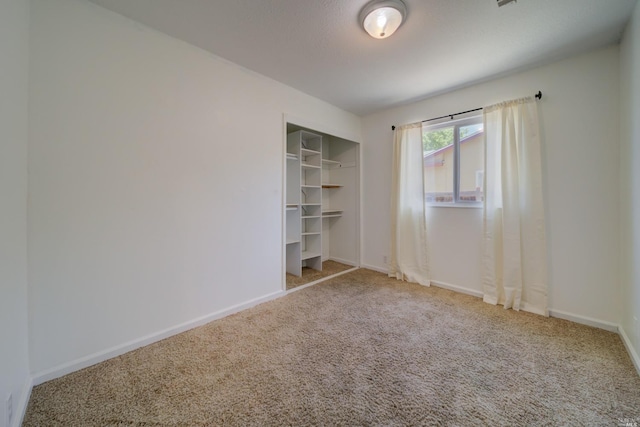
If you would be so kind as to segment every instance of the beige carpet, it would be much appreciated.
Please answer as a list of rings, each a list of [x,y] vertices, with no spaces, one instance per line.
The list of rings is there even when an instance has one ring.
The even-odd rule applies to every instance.
[[[34,388],[25,419],[24,426],[263,426],[340,425],[347,426],[394,425],[477,426],[619,426],[621,419],[640,420],[640,381],[618,335],[554,318],[545,318],[488,305],[475,298],[440,289],[398,282],[373,271],[358,270],[231,316]]]
[[[307,267],[303,267],[302,272],[302,276],[295,276],[288,273],[286,275],[286,289],[289,290],[338,273],[353,268],[353,266],[330,260],[322,262],[322,271],[315,270]]]

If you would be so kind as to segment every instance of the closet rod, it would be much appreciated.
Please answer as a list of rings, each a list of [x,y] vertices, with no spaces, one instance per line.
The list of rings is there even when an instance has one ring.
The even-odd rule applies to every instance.
[[[483,107],[465,111],[452,114],[448,114],[443,116],[424,120],[421,122],[427,122],[441,119],[449,117],[453,120],[454,116],[460,115],[472,112],[483,110]],[[542,97],[542,93],[543,92],[539,91],[534,95],[539,101]],[[396,129],[395,124],[391,126],[392,131]]]

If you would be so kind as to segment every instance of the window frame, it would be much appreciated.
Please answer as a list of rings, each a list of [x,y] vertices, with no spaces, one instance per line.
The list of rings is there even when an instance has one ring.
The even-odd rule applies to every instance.
[[[422,128],[422,133],[453,127],[453,185],[453,202],[424,202],[427,207],[450,207],[473,208],[482,208],[484,205],[484,165],[483,168],[483,200],[477,201],[460,200],[460,128],[463,127],[476,124],[483,124],[483,134],[484,132],[483,114],[476,114],[458,119],[449,119],[432,124],[423,123]],[[484,138],[482,138],[482,149],[486,157],[485,143]],[[484,164],[486,167],[486,158]]]

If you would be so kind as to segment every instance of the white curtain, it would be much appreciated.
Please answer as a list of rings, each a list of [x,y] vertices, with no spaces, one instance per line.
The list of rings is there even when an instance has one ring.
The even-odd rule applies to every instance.
[[[389,276],[402,280],[419,283],[426,286],[430,286],[430,276],[427,252],[423,167],[422,132],[421,122],[396,128],[394,135],[391,200],[391,254]]]
[[[544,210],[542,191],[541,152],[536,102],[531,97],[484,107],[485,151],[485,187],[483,277],[484,301],[493,304],[502,304],[506,308],[520,309],[547,316],[547,263]]]

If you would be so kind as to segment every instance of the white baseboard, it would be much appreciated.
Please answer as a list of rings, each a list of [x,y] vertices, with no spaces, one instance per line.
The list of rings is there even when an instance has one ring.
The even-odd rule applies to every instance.
[[[30,375],[25,382],[21,395],[13,412],[14,414],[13,420],[10,427],[19,427],[22,425],[24,417],[25,416],[31,393],[33,386],[33,379]]]
[[[356,267],[358,266],[356,262],[350,260],[334,257],[330,257],[325,260],[329,260]]]
[[[479,291],[456,285],[454,285],[439,281],[431,280],[431,284],[437,287],[446,289],[465,294],[479,298],[483,298],[483,293]]]
[[[620,325],[618,328],[619,334],[634,365],[639,375],[640,375],[640,357],[634,348],[624,328]]]
[[[388,275],[388,269],[371,265],[365,264],[361,264],[361,268],[363,268],[379,272]]]
[[[619,333],[619,326],[616,324],[588,317],[553,309],[549,309],[549,316],[562,319],[571,321],[577,323],[602,329],[612,332]]]
[[[464,287],[443,282],[431,280],[431,284],[438,287],[469,295],[480,298],[484,297],[483,296],[482,292],[471,289]],[[364,268],[382,273],[388,275],[388,269],[366,264],[362,264],[360,268]]]
[[[169,337],[208,323],[254,306],[277,298],[287,294],[283,291],[279,291],[239,304],[230,307],[175,326],[128,342],[72,361],[44,371],[34,374],[32,384],[35,386],[51,380],[121,355],[144,346],[148,345]]]

